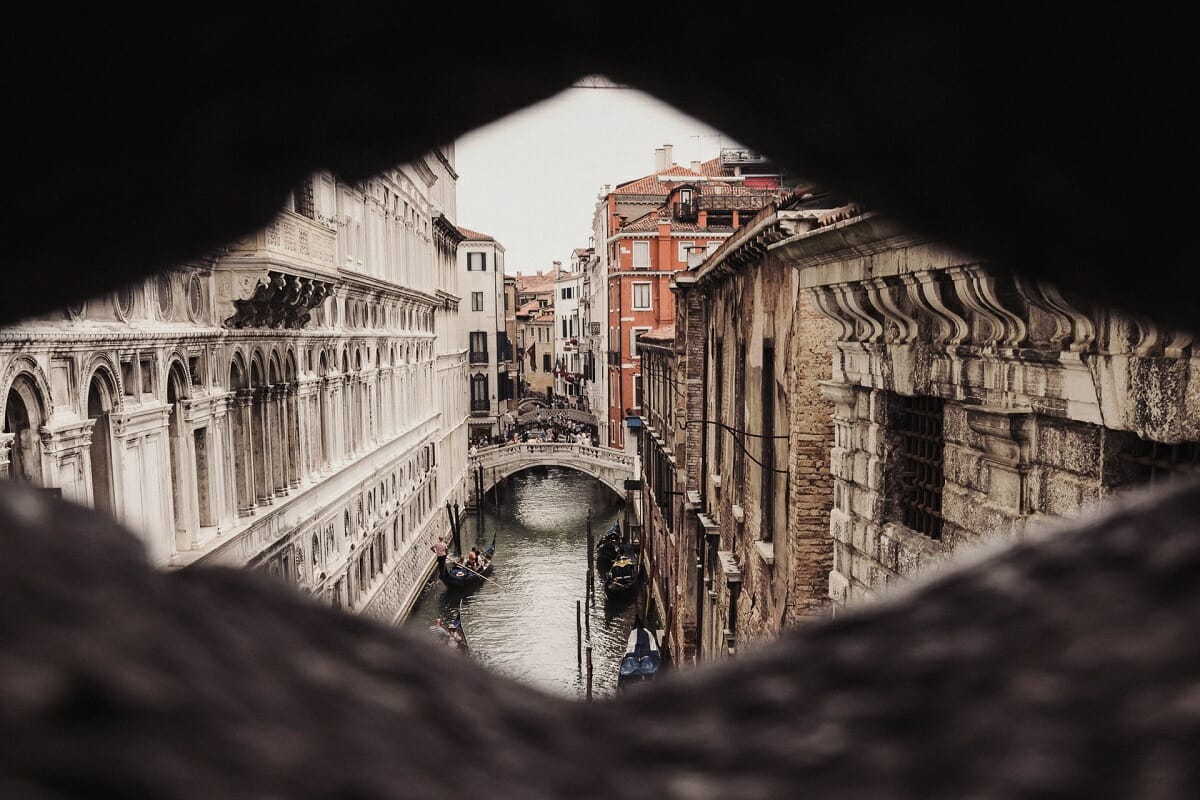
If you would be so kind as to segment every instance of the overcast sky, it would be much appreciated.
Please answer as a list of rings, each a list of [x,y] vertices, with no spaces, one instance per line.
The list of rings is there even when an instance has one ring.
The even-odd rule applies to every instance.
[[[673,160],[680,165],[717,156],[721,146],[736,146],[736,141],[638,90],[614,88],[571,88],[548,100],[497,121],[458,140],[456,151],[458,225],[494,236],[506,249],[506,272],[530,274],[549,269],[555,259],[567,264],[574,247],[588,247],[594,206],[604,184],[616,184],[654,172],[654,149],[665,144],[673,145]]]

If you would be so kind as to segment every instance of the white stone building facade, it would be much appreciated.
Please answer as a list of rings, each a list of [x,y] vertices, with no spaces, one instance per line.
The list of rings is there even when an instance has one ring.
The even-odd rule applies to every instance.
[[[556,334],[555,339],[555,395],[573,399],[583,395],[582,375],[583,371],[581,346],[582,328],[580,305],[584,281],[584,272],[587,262],[587,251],[577,249],[573,254],[569,267],[557,275],[555,282],[555,298],[554,305]]]
[[[389,620],[404,614],[431,565],[430,543],[449,528],[444,504],[465,501],[466,358],[457,316],[453,151],[446,148],[354,186],[320,173],[301,183],[273,223],[207,257],[78,305],[0,331],[0,398],[3,402],[0,472],[109,512],[141,537],[153,562],[168,568],[198,563],[260,566],[329,603]]]
[[[464,239],[458,250],[458,273],[462,283],[464,308],[462,318],[466,337],[469,366],[469,435],[471,439],[500,433],[500,420],[507,410],[507,400],[511,395],[508,374],[513,352],[506,329],[504,246],[491,236],[459,227]]]

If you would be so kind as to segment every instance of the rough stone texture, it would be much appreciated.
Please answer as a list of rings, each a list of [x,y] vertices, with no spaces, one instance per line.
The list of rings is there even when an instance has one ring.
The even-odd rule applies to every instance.
[[[490,797],[1087,797],[1197,797],[1197,722],[1200,502],[1197,492],[1142,504],[946,579],[895,605],[879,606],[809,630],[755,657],[690,674],[624,705],[584,708],[542,698],[387,630],[306,603],[252,576],[210,569],[168,576],[149,572],[126,539],[97,517],[54,502],[55,519],[12,504],[4,487],[0,672],[3,796],[256,797],[442,796],[486,784]],[[558,3],[528,10],[518,29],[494,40],[495,19],[469,7],[375,4],[350,12],[242,7],[237,18],[177,5],[125,20],[115,8],[23,7],[11,16],[4,57],[10,81],[5,216],[11,231],[0,311],[5,322],[113,287],[254,230],[272,217],[288,187],[318,162],[360,178],[551,92],[584,71],[602,71],[652,90],[731,135],[966,249],[1169,322],[1193,323],[1200,279],[1184,236],[1192,228],[1196,118],[1172,111],[1196,74],[1190,28],[1169,16],[1109,17],[1041,7],[962,19],[938,10],[796,7],[802,25],[771,9],[774,29],[800,31],[803,46],[756,49],[753,69],[707,70],[703,81],[681,80],[677,63],[625,32],[625,16]],[[402,40],[420,30],[433,42],[493,40],[484,66],[453,50],[432,70],[427,52]],[[712,35],[709,15],[673,19],[680,41]],[[450,753],[483,757],[480,770],[442,770]],[[804,65],[830,65],[815,81]],[[1184,392],[1195,404],[1200,381]]]
[[[0,620],[0,727],[7,741],[0,762],[0,793],[6,798],[112,796],[174,798],[444,797],[478,790],[483,775],[492,798],[839,797],[853,798],[1194,797],[1200,789],[1200,705],[1196,702],[1200,568],[1200,488],[1131,501],[1085,526],[1005,553],[935,581],[909,597],[805,627],[766,649],[711,668],[671,674],[652,689],[605,704],[572,704],[492,676],[417,635],[338,614],[252,573],[210,567],[165,574],[150,569],[133,537],[92,514],[17,486],[0,485],[0,509],[8,521],[0,573],[6,600]]]

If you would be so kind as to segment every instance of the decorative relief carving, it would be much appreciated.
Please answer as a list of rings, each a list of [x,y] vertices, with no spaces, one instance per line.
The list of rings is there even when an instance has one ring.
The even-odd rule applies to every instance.
[[[313,308],[323,302],[332,290],[332,283],[272,271],[267,274],[267,281],[259,280],[249,297],[232,300],[237,311],[223,322],[227,328],[301,328],[310,321]]]

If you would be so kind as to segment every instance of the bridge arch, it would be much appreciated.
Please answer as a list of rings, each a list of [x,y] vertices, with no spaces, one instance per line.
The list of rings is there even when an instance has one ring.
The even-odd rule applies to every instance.
[[[481,472],[480,479],[471,478],[472,500],[477,502],[476,490],[481,487],[484,494],[506,479],[531,468],[555,466],[580,472],[597,480],[620,497],[625,497],[625,481],[636,477],[636,457],[619,451],[571,443],[527,442],[514,444],[505,444],[481,449],[470,455],[469,467],[473,476]]]

